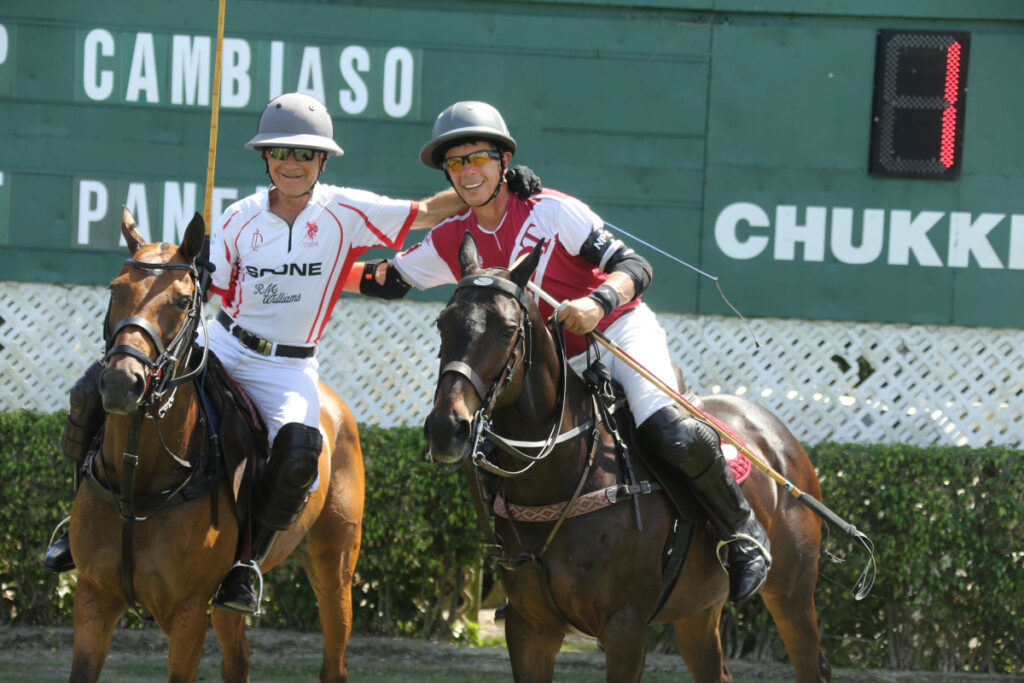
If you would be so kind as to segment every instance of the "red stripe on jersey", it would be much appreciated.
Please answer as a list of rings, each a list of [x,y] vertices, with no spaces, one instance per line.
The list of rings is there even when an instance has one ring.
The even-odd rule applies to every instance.
[[[419,210],[419,203],[414,201],[408,217],[402,227],[399,233],[394,240],[389,238],[369,220],[368,216],[360,210],[354,206],[339,202],[338,206],[352,211],[359,215],[363,220],[365,224],[377,237],[381,242],[381,246],[386,246],[393,249],[397,249],[401,248],[405,237],[417,215]]]
[[[339,234],[337,251],[333,259],[330,274],[327,280],[328,284],[322,293],[314,319],[306,338],[307,343],[317,343],[322,334],[333,307],[333,301],[337,296],[336,292],[339,285],[343,286],[345,276],[351,267],[350,262],[347,269],[343,263],[339,271],[339,265],[342,250],[345,246],[345,235],[341,220],[325,206],[321,205],[325,212],[335,220]],[[335,288],[328,294],[331,281],[335,281]]]

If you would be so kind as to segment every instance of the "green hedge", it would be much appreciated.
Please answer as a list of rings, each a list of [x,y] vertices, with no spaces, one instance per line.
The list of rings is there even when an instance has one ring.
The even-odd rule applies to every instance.
[[[1024,673],[1024,453],[1006,448],[980,449],[822,443],[808,450],[821,476],[826,505],[872,538],[878,569],[874,589],[867,599],[857,602],[848,594],[866,560],[866,553],[835,530],[826,537],[816,598],[827,656],[835,667]],[[465,569],[479,566],[481,540],[461,474],[448,474],[425,462],[422,433],[416,428],[386,429],[360,426],[368,480],[363,542],[355,591],[357,632],[439,636],[459,636],[459,626],[449,616],[452,599],[472,580]],[[52,526],[70,510],[71,469],[56,449],[64,414],[0,413],[0,623],[70,624],[73,578],[52,576],[37,567]],[[315,601],[297,565],[286,563],[269,574],[268,614],[259,625],[311,630],[317,628]],[[722,625],[725,650],[731,657],[784,658],[784,651],[759,600],[737,609],[730,606]],[[664,632],[652,632],[652,647],[663,648]]]

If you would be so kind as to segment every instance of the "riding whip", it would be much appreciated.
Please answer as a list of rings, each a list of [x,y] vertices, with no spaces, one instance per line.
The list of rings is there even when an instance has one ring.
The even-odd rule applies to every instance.
[[[744,444],[721,427],[716,420],[702,411],[638,362],[604,334],[595,329],[590,333],[613,354],[671,398],[691,415],[704,421],[713,427],[722,439],[734,447],[773,480],[819,516],[835,525],[849,537],[860,543],[869,553],[870,560],[854,589],[854,599],[863,599],[870,592],[874,579],[873,543],[851,523],[845,521],[814,497],[804,492],[778,472],[767,462],[758,457]],[[527,287],[556,309],[562,305],[533,282],[529,280]]]
[[[612,229],[653,250],[663,256],[679,264],[712,281],[724,303],[743,321],[754,340],[756,348],[763,346],[762,342],[757,338],[746,319],[727,298],[720,285],[719,277],[711,274],[636,236],[612,224],[604,221],[605,227]]]

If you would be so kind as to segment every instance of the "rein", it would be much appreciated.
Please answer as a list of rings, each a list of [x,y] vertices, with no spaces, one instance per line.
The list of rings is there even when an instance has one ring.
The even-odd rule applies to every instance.
[[[146,521],[164,508],[188,499],[181,494],[197,474],[193,464],[168,448],[158,425],[172,406],[179,386],[198,377],[206,366],[209,346],[204,346],[200,361],[193,370],[178,374],[181,368],[187,368],[191,356],[192,342],[200,325],[206,326],[203,317],[203,297],[196,268],[192,263],[150,263],[126,258],[124,264],[149,271],[187,270],[193,282],[193,297],[184,320],[169,344],[164,347],[159,330],[142,316],[130,316],[120,321],[113,331],[109,331],[110,306],[108,306],[104,328],[105,353],[103,359],[105,366],[114,355],[127,355],[137,360],[147,368],[146,387],[139,401],[139,406],[131,418],[127,442],[123,453],[120,492],[116,493],[108,479],[104,484],[95,479],[90,462],[87,481],[95,482],[94,491],[98,489],[106,492],[102,497],[113,503],[122,522],[122,587],[129,605],[134,606],[135,602],[132,582],[133,570],[133,532],[135,523]],[[136,516],[135,475],[139,460],[138,451],[143,417],[152,418],[158,439],[163,449],[180,467],[189,470],[188,476],[174,489],[159,495],[154,508],[145,516]],[[143,351],[132,345],[113,343],[120,332],[129,327],[135,327],[143,331],[156,351],[157,357],[154,361]],[[100,450],[100,459],[106,480],[107,465]]]

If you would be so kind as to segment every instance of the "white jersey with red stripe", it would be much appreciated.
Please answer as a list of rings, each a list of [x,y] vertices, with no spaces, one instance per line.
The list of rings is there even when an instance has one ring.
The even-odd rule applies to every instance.
[[[419,202],[394,199],[363,190],[326,185],[317,183],[307,204],[291,226],[270,211],[268,190],[258,192],[231,205],[214,226],[211,235],[211,260],[217,269],[212,276],[211,290],[221,296],[223,309],[242,327],[267,340],[288,345],[315,345],[323,332],[353,264],[365,250],[379,246],[400,249],[419,210]]]
[[[394,265],[405,280],[420,289],[457,282],[460,276],[458,253],[465,232],[470,231],[476,240],[482,267],[510,267],[520,257],[531,250],[541,239],[545,239],[544,252],[531,280],[558,301],[583,298],[604,282],[608,275],[579,254],[582,246],[593,231],[603,227],[604,221],[580,200],[555,190],[546,189],[523,200],[510,194],[506,213],[500,225],[493,231],[482,229],[471,209],[451,217],[431,230],[423,241],[395,257]],[[598,329],[604,332],[620,315],[640,304],[638,299],[623,305],[601,320]],[[566,334],[567,352],[571,356],[584,350],[584,340],[576,335]],[[554,309],[542,300],[539,304],[542,317],[547,319]]]

